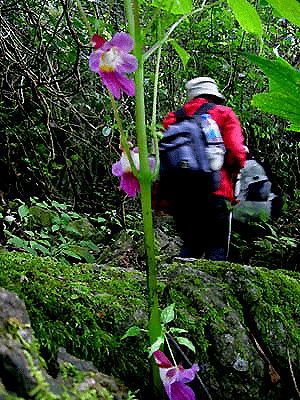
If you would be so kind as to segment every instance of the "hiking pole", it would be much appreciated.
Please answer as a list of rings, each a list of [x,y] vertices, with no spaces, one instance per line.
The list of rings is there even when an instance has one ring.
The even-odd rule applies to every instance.
[[[232,224],[232,220],[233,212],[231,211],[229,215],[229,219],[228,234],[227,249],[227,253],[225,259],[226,260],[227,260],[229,253],[230,240],[231,234]]]

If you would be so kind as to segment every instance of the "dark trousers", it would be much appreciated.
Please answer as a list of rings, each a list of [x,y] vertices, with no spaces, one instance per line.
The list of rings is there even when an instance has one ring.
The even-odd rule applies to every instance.
[[[230,206],[228,201],[223,197],[212,194],[208,195],[203,192],[203,185],[199,184],[195,184],[198,180],[188,178],[185,182],[182,191],[172,198],[172,211],[176,224],[177,229],[183,243],[179,256],[186,258],[200,258],[203,256],[208,259],[216,261],[225,261],[228,255],[230,228]]]

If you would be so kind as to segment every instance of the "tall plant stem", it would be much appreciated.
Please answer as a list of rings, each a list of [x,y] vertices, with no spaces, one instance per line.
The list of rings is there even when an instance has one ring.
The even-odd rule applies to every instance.
[[[154,343],[160,334],[161,329],[158,303],[157,284],[157,269],[154,246],[154,239],[151,200],[151,189],[152,175],[148,159],[148,151],[146,131],[145,118],[144,89],[144,75],[141,34],[139,23],[138,4],[138,0],[133,1],[134,20],[135,24],[134,28],[135,40],[135,52],[138,62],[138,67],[135,75],[136,91],[136,123],[137,137],[140,159],[140,172],[138,177],[140,182],[141,190],[141,199],[144,225],[145,241],[145,248],[147,256],[149,301],[150,313],[150,323],[149,327],[150,337],[150,344]]]
[[[144,227],[144,240],[147,259],[147,275],[149,306],[150,317],[149,320],[149,334],[150,346],[154,343],[161,334],[160,313],[159,308],[157,288],[157,264],[155,256],[154,239],[153,224],[151,202],[151,192],[152,174],[148,158],[148,150],[145,119],[144,88],[144,75],[143,56],[142,52],[143,46],[139,21],[139,15],[138,0],[126,0],[127,12],[133,15],[134,27],[134,39],[135,45],[134,52],[138,62],[138,67],[135,74],[136,94],[136,125],[137,141],[139,150],[140,166],[138,177],[140,183],[142,212]],[[153,364],[154,393],[157,397],[161,389],[161,383],[158,368]]]

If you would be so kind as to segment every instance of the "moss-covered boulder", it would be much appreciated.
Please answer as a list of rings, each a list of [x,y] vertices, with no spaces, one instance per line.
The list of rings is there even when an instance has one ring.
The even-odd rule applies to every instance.
[[[0,288],[0,396],[1,400],[18,399],[67,400],[125,400],[128,396],[123,385],[122,386],[113,378],[105,375],[96,370],[94,366],[90,363],[70,355],[62,348],[58,349],[57,356],[58,373],[55,378],[49,375],[45,370],[43,360],[39,357],[37,344],[34,340],[29,318],[24,304],[15,293]]]
[[[299,343],[300,275],[281,270],[273,271],[228,263],[216,263],[200,260],[192,263],[180,261],[159,266],[159,295],[161,309],[172,303],[176,303],[176,319],[172,324],[188,331],[188,337],[196,345],[196,354],[174,347],[177,361],[183,361],[183,366],[188,366],[188,359],[191,363],[198,362],[200,380],[194,380],[191,385],[196,393],[196,398],[231,399],[256,399],[273,400],[294,397],[295,383],[300,382]],[[146,334],[121,340],[127,329],[135,324],[147,330],[147,302],[146,273],[132,268],[117,267],[112,264],[78,264],[71,267],[60,263],[54,259],[33,257],[14,253],[0,256],[0,286],[18,294],[25,302],[41,353],[48,365],[48,372],[54,376],[57,372],[57,351],[61,347],[74,356],[93,362],[96,368],[103,373],[117,377],[133,391],[140,389],[137,398],[144,398],[149,392],[149,361],[147,357],[148,338]]]

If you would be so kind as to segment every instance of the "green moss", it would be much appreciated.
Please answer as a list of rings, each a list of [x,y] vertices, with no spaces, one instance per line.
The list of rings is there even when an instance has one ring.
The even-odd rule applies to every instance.
[[[139,360],[145,356],[145,351],[148,345],[147,337],[139,338],[137,346],[136,340],[120,341],[128,326],[128,321],[132,320],[132,325],[136,322],[133,316],[137,310],[145,310],[145,284],[143,275],[135,272],[135,276],[124,270],[99,266],[100,272],[94,272],[94,265],[75,265],[71,267],[50,258],[33,257],[29,255],[12,252],[6,255],[0,256],[0,286],[16,293],[23,299],[26,305],[35,335],[40,345],[42,357],[47,361],[50,371],[54,364],[57,348],[62,346],[70,353],[80,358],[92,361],[96,367],[104,373],[119,377],[124,381],[146,382],[148,369],[147,363],[141,370]],[[139,321],[145,327],[146,321]]]
[[[145,387],[149,384],[149,363],[147,359],[148,336],[131,337],[120,341],[128,327],[137,324],[143,328],[147,328],[147,308],[146,273],[111,266],[78,264],[71,267],[50,258],[41,258],[13,252],[0,256],[0,286],[17,293],[25,302],[35,334],[40,345],[42,357],[47,360],[49,369],[53,364],[57,348],[61,346],[77,357],[92,361],[101,372],[118,377],[132,390]],[[176,319],[173,324],[188,330],[188,336],[197,347],[197,359],[204,358],[210,345],[210,327],[221,334],[227,333],[224,322],[226,315],[234,310],[239,313],[242,322],[247,326],[250,317],[256,320],[258,339],[268,345],[270,352],[276,357],[278,350],[270,340],[271,333],[279,338],[284,337],[284,341],[299,361],[300,318],[297,313],[300,308],[300,274],[278,270],[274,271],[228,263],[218,263],[200,260],[192,264],[186,263],[182,265],[177,263],[159,267],[159,296],[162,310],[167,304],[176,303]],[[214,296],[216,289],[221,293],[222,307],[214,306],[220,300]],[[298,367],[294,362],[293,366],[296,374]]]

